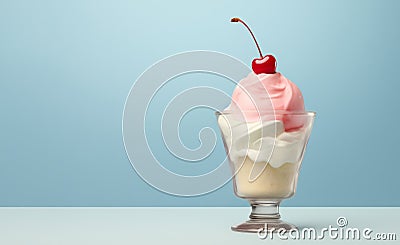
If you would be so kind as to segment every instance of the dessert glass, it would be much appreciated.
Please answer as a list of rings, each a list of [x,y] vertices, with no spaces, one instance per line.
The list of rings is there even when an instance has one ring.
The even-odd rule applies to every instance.
[[[217,119],[232,172],[235,196],[248,200],[252,209],[249,218],[246,222],[231,227],[232,231],[247,232],[258,232],[262,229],[272,231],[297,229],[296,226],[285,222],[280,219],[279,206],[282,200],[294,195],[296,188],[299,171],[306,147],[312,128],[316,112],[306,112],[294,113],[281,111],[263,112],[258,122],[247,122],[232,112],[216,112]],[[299,127],[285,131],[283,127],[284,123],[301,125]]]

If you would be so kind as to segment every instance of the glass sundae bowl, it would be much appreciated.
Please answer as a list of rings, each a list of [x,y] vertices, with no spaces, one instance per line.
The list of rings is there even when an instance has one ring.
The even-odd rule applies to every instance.
[[[299,171],[306,147],[312,128],[315,116],[315,112],[291,112],[279,111],[261,112],[257,120],[248,121],[242,116],[227,110],[222,112],[216,112],[218,122],[233,175],[234,192],[238,197],[248,200],[252,208],[249,218],[246,222],[231,227],[233,231],[246,232],[257,232],[261,229],[266,229],[272,231],[297,229],[296,226],[285,222],[280,219],[279,206],[282,200],[294,195],[296,188]]]

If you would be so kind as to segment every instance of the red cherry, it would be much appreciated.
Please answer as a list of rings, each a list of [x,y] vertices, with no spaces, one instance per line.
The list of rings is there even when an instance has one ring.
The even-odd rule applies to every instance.
[[[252,70],[257,74],[265,73],[268,74],[274,74],[276,71],[276,67],[277,63],[275,57],[272,55],[267,55],[262,58],[255,58],[252,62]]]
[[[254,73],[259,74],[264,73],[268,74],[272,74],[276,72],[277,63],[275,58],[273,55],[269,55],[263,56],[261,50],[255,37],[248,25],[243,21],[239,18],[233,18],[232,17],[231,22],[239,22],[241,23],[247,28],[251,35],[256,45],[260,55],[260,58],[255,58],[252,62],[252,68],[254,72]]]

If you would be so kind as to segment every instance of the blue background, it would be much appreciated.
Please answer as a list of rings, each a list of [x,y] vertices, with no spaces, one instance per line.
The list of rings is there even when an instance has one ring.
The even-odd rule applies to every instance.
[[[229,22],[230,17],[238,16],[246,20],[254,31],[264,52],[272,52],[277,56],[279,70],[298,85],[303,92],[307,109],[319,112],[301,171],[297,194],[283,204],[290,206],[400,206],[398,173],[400,169],[398,153],[399,143],[399,72],[400,1],[310,1],[237,1],[195,1],[191,2],[165,1],[87,1],[38,1],[16,0],[0,2],[0,206],[245,206],[246,202],[235,197],[230,184],[208,195],[190,198],[176,197],[159,192],[143,182],[133,170],[125,154],[121,130],[122,114],[126,97],[135,80],[148,67],[160,59],[178,52],[201,49],[219,51],[236,57],[249,64],[257,52],[249,35],[243,27]],[[193,133],[191,128],[183,129],[182,134],[189,136]],[[223,156],[222,144],[218,144],[216,154]],[[226,86],[225,91],[230,93],[232,88]],[[205,123],[214,123],[211,118]]]

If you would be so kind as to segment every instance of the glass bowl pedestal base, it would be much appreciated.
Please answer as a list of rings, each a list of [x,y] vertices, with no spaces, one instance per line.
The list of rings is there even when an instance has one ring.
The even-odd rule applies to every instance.
[[[279,211],[280,200],[251,200],[250,202],[252,209],[252,211],[249,217],[250,219],[243,223],[238,225],[232,226],[231,229],[238,232],[246,232],[255,233],[263,231],[264,232],[276,232],[281,229],[288,230],[298,229],[296,226],[285,222],[280,219],[281,217]]]

